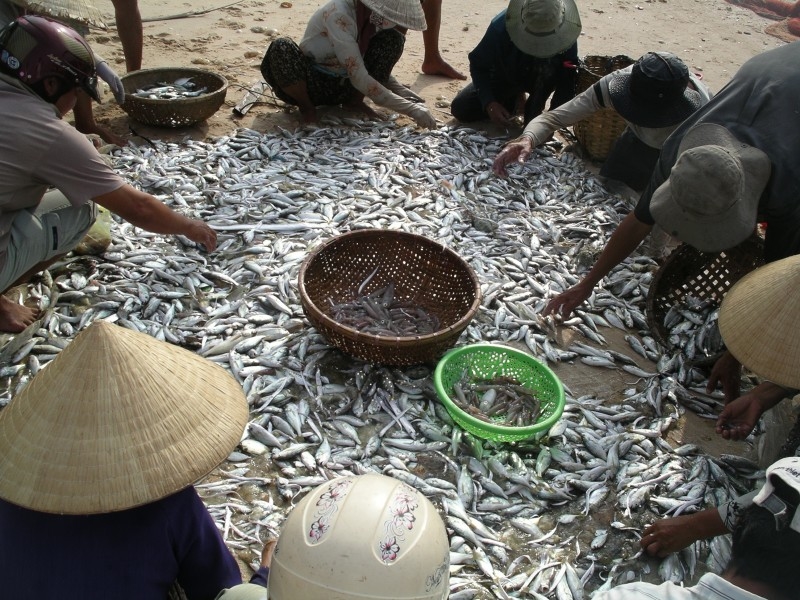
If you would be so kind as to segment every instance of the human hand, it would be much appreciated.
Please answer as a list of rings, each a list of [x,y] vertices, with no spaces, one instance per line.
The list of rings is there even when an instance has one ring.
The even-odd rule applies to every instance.
[[[510,124],[510,120],[512,116],[509,112],[503,105],[496,101],[494,101],[487,104],[486,109],[487,115],[494,124],[502,126],[507,126]]]
[[[100,78],[108,84],[118,104],[123,104],[125,100],[125,91],[121,80],[105,61],[101,61],[96,65],[97,75]]]
[[[741,382],[741,364],[735,359],[731,353],[726,351],[721,358],[716,361],[709,376],[708,382],[706,388],[706,392],[710,394],[716,389],[717,385],[721,385],[725,396],[725,402],[728,403],[736,399],[740,396]]]
[[[568,318],[574,309],[587,299],[591,293],[591,288],[587,289],[580,283],[563,292],[552,299],[547,305],[542,313],[543,317],[554,314],[563,318]]]
[[[267,567],[271,567],[271,562],[277,542],[278,541],[274,539],[269,539],[265,544],[262,551],[261,558],[261,566]]]
[[[698,530],[694,522],[698,513],[691,515],[685,515],[660,520],[646,527],[640,540],[640,545],[645,552],[651,556],[664,557],[670,554],[681,550],[699,539]]]
[[[506,166],[513,162],[524,163],[530,154],[532,149],[532,141],[528,136],[523,136],[506,144],[493,162],[492,169],[495,175],[506,178],[507,174]]]
[[[749,436],[761,416],[766,409],[761,403],[757,394],[750,392],[728,403],[723,409],[716,422],[716,432],[726,439],[733,440],[742,440]]]
[[[437,126],[437,121],[426,107],[419,105],[415,105],[411,110],[408,115],[421,127],[429,129],[435,129]]]
[[[203,245],[208,252],[212,252],[216,247],[216,243],[217,239],[216,232],[205,223],[198,220],[190,219],[188,228],[184,233],[185,236],[196,243]]]

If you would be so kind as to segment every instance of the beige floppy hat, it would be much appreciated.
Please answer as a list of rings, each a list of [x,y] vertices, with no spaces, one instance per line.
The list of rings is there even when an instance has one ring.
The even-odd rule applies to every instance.
[[[800,389],[800,338],[797,334],[800,317],[800,254],[765,265],[751,272],[736,283],[726,295],[721,305],[719,317],[719,329],[727,348],[739,362],[759,376],[776,384]]]
[[[506,28],[514,45],[524,53],[540,58],[549,58],[567,50],[577,41],[581,31],[581,20],[574,0],[511,0],[506,12]]]
[[[717,252],[734,247],[746,239],[755,230],[758,203],[771,174],[771,160],[763,151],[739,141],[722,125],[703,123],[690,128],[680,143],[678,157],[667,180],[653,194],[650,205],[651,214],[656,223],[668,233],[703,252]]]
[[[419,0],[361,0],[362,4],[374,12],[400,26],[411,30],[424,31],[427,27],[425,17]]]
[[[222,368],[186,350],[100,320],[83,331],[0,412],[0,497],[10,502],[40,512],[70,514],[92,514],[119,511],[155,501],[180,490],[209,473],[233,450],[240,440],[248,418],[247,401],[239,383]]]

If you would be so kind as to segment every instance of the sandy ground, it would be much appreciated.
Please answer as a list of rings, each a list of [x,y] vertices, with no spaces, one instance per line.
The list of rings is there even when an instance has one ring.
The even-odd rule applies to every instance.
[[[272,37],[289,36],[299,42],[308,19],[322,2],[267,0],[244,0],[232,4],[225,1],[140,0],[139,5],[144,22],[144,68],[187,66],[210,69],[225,76],[230,83],[226,104],[205,124],[181,130],[153,129],[134,123],[134,130],[148,137],[179,139],[226,135],[239,126],[266,132],[278,126],[289,128],[297,127],[297,115],[268,104],[254,107],[244,118],[236,118],[230,109],[244,94],[243,87],[260,80],[259,63]],[[579,40],[580,56],[623,54],[635,58],[650,50],[668,50],[680,56],[695,72],[701,73],[712,90],[719,90],[744,61],[751,56],[785,43],[764,30],[776,23],[723,0],[583,0],[578,2],[584,30]],[[468,53],[478,43],[492,17],[507,5],[502,0],[444,0],[440,44],[443,56],[466,75],[469,70]],[[394,72],[398,79],[426,99],[428,107],[449,103],[465,83],[422,74],[420,70],[423,54],[422,34],[410,31],[404,54]],[[106,31],[93,29],[89,39],[93,46],[123,74],[125,69],[122,51],[113,26]],[[96,111],[99,120],[136,143],[142,142],[131,135],[127,115],[110,99]],[[95,0],[99,9],[113,22],[113,11],[109,0]],[[452,121],[446,106],[434,113],[444,124]]]

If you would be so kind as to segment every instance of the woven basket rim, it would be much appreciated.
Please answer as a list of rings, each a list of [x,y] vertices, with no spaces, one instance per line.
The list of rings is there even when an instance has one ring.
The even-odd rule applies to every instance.
[[[656,341],[669,350],[675,350],[668,340],[668,334],[665,330],[663,323],[659,322],[656,317],[657,307],[657,296],[664,291],[661,288],[661,281],[670,271],[671,266],[683,258],[706,257],[708,262],[714,259],[723,253],[731,253],[738,248],[740,252],[745,248],[751,249],[755,251],[763,250],[763,239],[758,236],[751,236],[737,246],[720,252],[701,252],[689,244],[683,242],[669,254],[655,274],[650,284],[645,304],[646,308],[645,318]],[[716,361],[724,352],[720,352],[706,357],[699,357],[690,362],[696,366],[706,366]],[[721,301],[716,304],[721,305]]]
[[[176,106],[178,104],[188,104],[206,101],[209,97],[226,91],[229,85],[229,83],[226,77],[213,71],[202,69],[186,67],[161,67],[155,68],[142,69],[127,73],[120,78],[123,84],[124,90],[126,81],[130,81],[141,75],[148,74],[153,74],[170,72],[183,73],[187,75],[196,74],[201,74],[215,78],[219,80],[220,87],[212,91],[204,93],[194,97],[176,100],[172,99],[156,99],[134,96],[126,91],[126,97],[130,95],[138,101],[155,106],[162,105]]]
[[[407,232],[378,229],[359,229],[336,236],[324,242],[310,252],[301,264],[298,276],[298,287],[303,305],[317,319],[332,329],[340,332],[357,341],[382,347],[402,348],[408,346],[416,346],[424,342],[431,342],[443,340],[456,331],[461,332],[477,312],[482,301],[482,294],[479,281],[474,271],[465,260],[450,248],[422,235]],[[374,237],[378,235],[390,235],[414,240],[425,244],[438,246],[463,266],[471,281],[476,295],[467,312],[457,321],[451,325],[429,334],[410,336],[385,336],[363,332],[337,322],[316,306],[306,291],[306,274],[309,267],[318,255],[332,246],[343,242],[352,237]]]

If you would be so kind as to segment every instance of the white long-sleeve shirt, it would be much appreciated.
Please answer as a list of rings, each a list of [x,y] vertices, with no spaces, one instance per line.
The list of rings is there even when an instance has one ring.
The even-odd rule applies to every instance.
[[[554,109],[544,112],[529,122],[522,134],[531,138],[534,146],[542,145],[558,129],[572,125],[593,115],[596,111],[606,108],[614,108],[609,91],[609,85],[613,78],[627,75],[632,71],[633,65],[613,72],[601,78],[598,82],[603,100],[603,105],[598,98],[593,85],[569,101]],[[660,149],[666,139],[680,123],[668,127],[656,128],[641,127],[626,120],[627,127],[643,142],[653,148]],[[707,103],[711,97],[711,91],[694,74],[690,74],[690,85],[700,94],[701,106]]]

